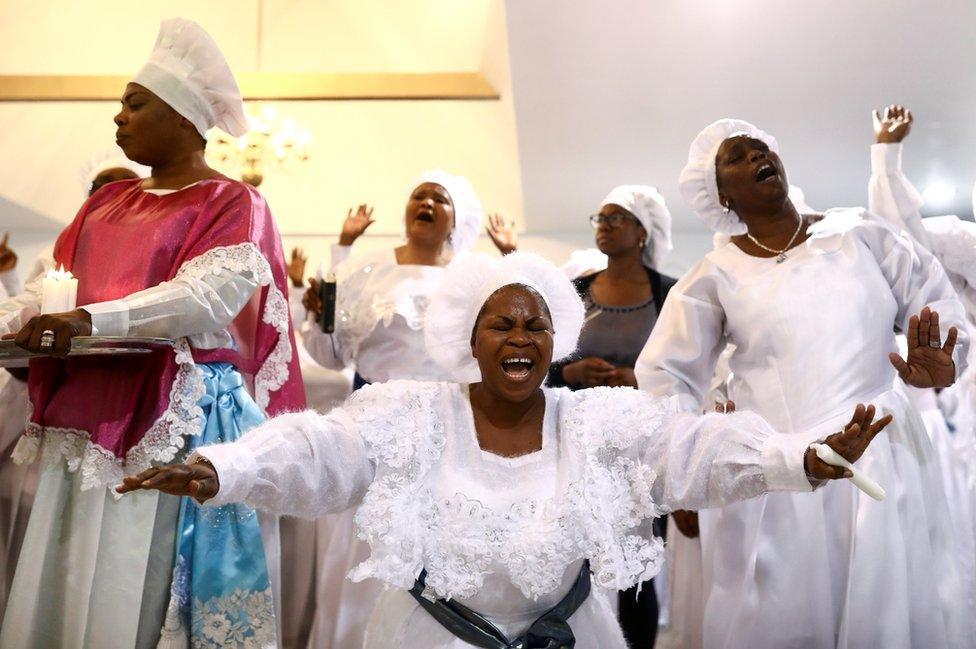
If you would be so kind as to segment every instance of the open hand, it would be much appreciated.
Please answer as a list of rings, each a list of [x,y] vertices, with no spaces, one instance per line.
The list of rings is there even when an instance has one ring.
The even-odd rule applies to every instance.
[[[0,272],[6,272],[14,269],[17,264],[18,258],[14,251],[9,246],[9,232],[5,232],[2,239],[0,242]]]
[[[504,255],[517,251],[518,237],[515,227],[515,221],[507,219],[501,215],[496,213],[488,216],[488,224],[485,230],[498,250]]]
[[[823,443],[830,447],[850,463],[856,462],[862,455],[875,436],[893,420],[890,414],[874,421],[875,409],[873,405],[858,404],[851,420],[842,431],[826,438]],[[850,471],[843,467],[834,466],[820,460],[813,449],[807,448],[804,458],[804,466],[808,475],[817,480],[836,479],[851,477]]]
[[[30,352],[49,354],[62,357],[67,356],[71,348],[71,339],[78,336],[90,336],[92,330],[90,313],[82,309],[77,309],[73,311],[51,314],[44,314],[31,318],[14,337],[16,345]],[[42,337],[46,331],[53,333],[54,339],[53,346],[42,346]]]
[[[877,109],[872,112],[873,126],[877,143],[899,143],[909,134],[913,121],[912,112],[899,105],[888,105],[881,115]]]
[[[305,270],[308,258],[301,247],[296,247],[292,249],[290,262],[288,264],[287,271],[293,287],[302,287],[304,283],[304,278]]]
[[[905,360],[895,353],[888,354],[890,361],[902,379],[910,385],[920,388],[941,388],[951,386],[956,377],[956,370],[952,356],[958,333],[956,327],[950,327],[943,345],[941,339],[938,313],[925,306],[919,316],[911,316],[906,334],[908,345],[908,355]]]
[[[355,212],[350,208],[344,221],[340,235],[339,244],[343,246],[350,246],[365,232],[368,227],[375,222],[372,218],[373,208],[365,204],[360,204]]]
[[[310,288],[307,289],[302,299],[302,304],[307,311],[314,314],[317,318],[321,315],[323,307],[319,292],[319,281],[311,277],[308,281]]]
[[[123,477],[123,483],[115,488],[121,494],[139,490],[156,490],[172,495],[192,497],[201,504],[216,495],[219,489],[219,482],[216,470],[207,462],[195,462],[191,464],[177,464],[148,469],[134,476]]]
[[[597,357],[589,357],[563,366],[563,378],[568,385],[580,385],[586,387],[592,387],[609,385],[617,368],[609,362]]]

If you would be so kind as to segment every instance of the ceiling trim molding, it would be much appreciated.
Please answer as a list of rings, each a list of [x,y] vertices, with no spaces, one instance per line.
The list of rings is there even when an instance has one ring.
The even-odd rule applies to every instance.
[[[246,72],[235,75],[245,100],[302,100],[325,101],[360,100],[498,100],[500,95],[481,72],[406,73],[289,73]],[[23,101],[118,101],[122,90],[131,77],[112,75],[0,75],[0,102]]]

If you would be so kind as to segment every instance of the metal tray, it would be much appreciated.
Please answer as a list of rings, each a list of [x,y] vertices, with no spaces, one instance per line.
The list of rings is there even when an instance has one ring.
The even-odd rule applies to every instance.
[[[92,336],[90,337],[76,337],[72,339],[72,346],[68,356],[102,356],[117,355],[121,356],[145,354],[160,349],[170,348],[175,344],[174,340],[163,338],[141,338]],[[15,345],[14,340],[0,340],[0,367],[27,367],[31,358],[50,356],[50,355],[29,352]]]

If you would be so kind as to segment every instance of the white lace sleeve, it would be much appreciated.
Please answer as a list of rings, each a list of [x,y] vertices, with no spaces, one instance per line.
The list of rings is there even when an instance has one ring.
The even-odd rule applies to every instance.
[[[365,387],[352,395],[343,406],[323,415],[310,411],[280,415],[251,430],[235,443],[203,447],[197,452],[215,464],[220,482],[220,491],[210,503],[244,502],[264,511],[310,518],[343,510],[360,502],[377,473],[377,466],[389,467],[426,466],[443,446],[443,431],[431,417],[431,395],[439,394],[440,385],[411,381],[394,381]],[[368,502],[359,511],[371,510]]]
[[[220,485],[218,495],[206,504],[211,505],[242,502],[265,511],[311,519],[358,504],[373,478],[374,468],[367,456],[365,443],[353,418],[341,408],[325,416],[312,411],[285,414],[272,419],[245,434],[238,442],[198,448],[197,454],[207,458],[217,470]]]
[[[785,435],[774,432],[766,421],[754,413],[712,414],[701,416],[677,411],[674,398],[659,398],[628,388],[597,388],[585,391],[572,416],[588,447],[618,449],[619,454],[609,469],[634,476],[631,486],[648,493],[635,493],[634,498],[649,498],[662,510],[685,509],[696,510],[721,506],[773,491],[811,491],[812,487],[803,470],[803,455],[812,438],[808,435]]]

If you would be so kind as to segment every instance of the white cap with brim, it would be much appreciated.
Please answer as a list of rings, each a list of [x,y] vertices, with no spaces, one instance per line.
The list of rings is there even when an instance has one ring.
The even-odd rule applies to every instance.
[[[248,126],[240,90],[223,54],[211,36],[196,22],[181,18],[170,18],[162,21],[156,43],[148,61],[131,80],[147,88],[194,125],[202,137],[213,127],[218,127],[237,138],[247,132]]]

